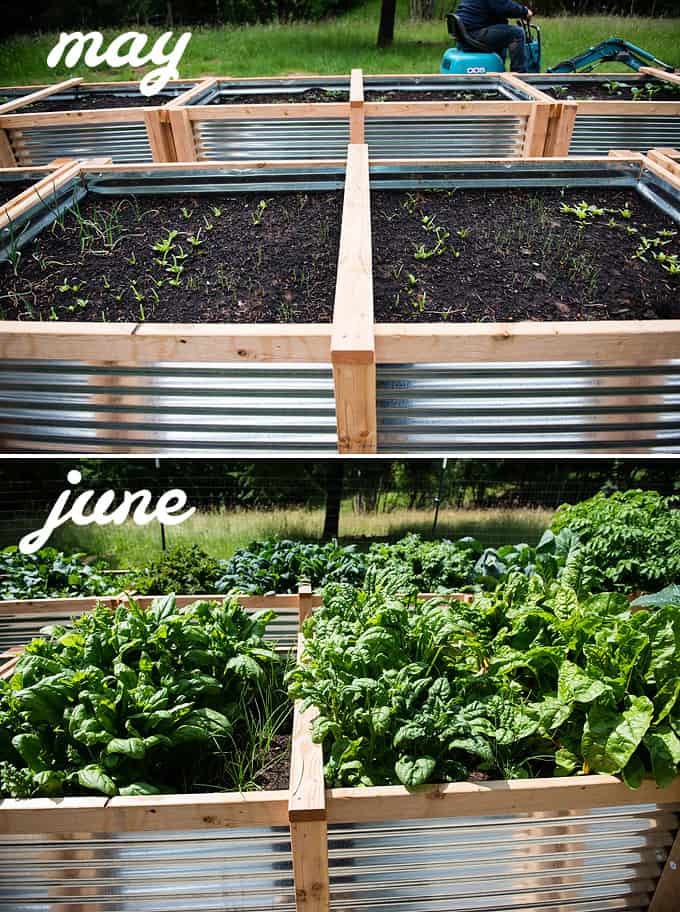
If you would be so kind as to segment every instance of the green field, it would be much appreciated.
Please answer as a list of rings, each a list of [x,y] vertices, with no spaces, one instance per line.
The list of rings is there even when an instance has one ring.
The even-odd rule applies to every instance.
[[[353,67],[362,67],[366,73],[430,73],[438,71],[441,54],[450,45],[443,17],[427,22],[410,22],[407,3],[400,0],[394,46],[386,51],[375,48],[379,5],[377,0],[370,1],[339,18],[320,22],[233,28],[195,29],[180,69],[181,77],[215,74],[237,76],[346,73]],[[551,66],[610,36],[618,36],[649,50],[668,63],[680,68],[680,18],[569,17],[539,18],[535,20],[541,25],[543,40],[543,68]],[[59,35],[55,33],[36,36],[22,36],[0,44],[0,84],[9,85],[48,83],[68,76],[81,75],[89,81],[140,78],[144,71],[127,68],[90,70],[83,66],[72,72],[60,66],[55,70],[48,69],[45,60]],[[165,29],[148,29],[148,35],[160,34]],[[608,71],[622,67],[610,64],[603,68]],[[109,38],[123,30],[108,33]]]
[[[237,549],[254,540],[272,535],[304,540],[318,540],[323,526],[323,509],[298,509],[199,512],[177,527],[167,528],[167,546],[196,544],[216,558],[228,558]],[[70,523],[54,533],[48,544],[68,552],[80,551],[105,557],[116,570],[140,566],[161,554],[160,527],[155,523],[141,527],[127,521],[123,526],[76,526]],[[466,536],[477,537],[485,546],[496,547],[508,543],[527,542],[534,545],[551,520],[552,510],[526,509],[441,509],[437,531],[437,537],[456,538]],[[369,540],[374,537],[399,537],[411,531],[431,536],[433,511],[400,509],[382,513],[355,513],[347,503],[341,513],[340,534],[342,542]]]

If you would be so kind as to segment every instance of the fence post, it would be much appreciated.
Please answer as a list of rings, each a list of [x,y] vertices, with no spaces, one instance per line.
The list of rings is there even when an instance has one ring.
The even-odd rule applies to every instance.
[[[312,722],[318,711],[313,707],[302,713],[297,703],[294,710],[290,773],[289,817],[296,906],[297,912],[329,912],[329,878],[327,829],[322,745],[312,742]],[[300,623],[311,615],[311,584],[307,581],[299,583],[298,602]],[[298,633],[297,659],[301,659],[304,646],[302,634]]]
[[[377,446],[376,376],[373,299],[371,227],[368,146],[349,144],[348,151],[331,345],[331,357],[334,378],[338,448],[340,453],[374,453]]]
[[[680,831],[678,831],[657,884],[647,912],[674,912],[678,907],[677,903],[680,890]]]
[[[188,162],[197,160],[197,155],[194,140],[192,124],[188,108],[172,108],[166,110],[166,116],[169,120],[176,156],[177,162]]]
[[[0,167],[5,168],[14,168],[17,164],[14,152],[10,143],[8,131],[0,127]]]
[[[552,116],[548,122],[544,155],[548,157],[563,157],[568,156],[571,143],[578,106],[576,102],[558,102],[553,108]]]

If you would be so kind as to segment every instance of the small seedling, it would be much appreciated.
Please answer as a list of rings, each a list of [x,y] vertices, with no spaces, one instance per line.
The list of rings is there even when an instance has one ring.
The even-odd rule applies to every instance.
[[[195,235],[191,235],[187,238],[189,242],[195,250],[199,250],[205,244],[205,239],[201,237],[201,230],[203,229],[199,228]]]
[[[263,219],[264,213],[267,208],[267,202],[264,200],[260,200],[254,213],[251,213],[251,221],[254,226],[260,225]]]
[[[181,215],[185,220],[189,220],[192,216],[193,212],[191,212],[185,207],[181,207],[180,211]]]
[[[223,211],[221,208],[217,207],[211,207],[211,211],[214,217],[217,218],[221,217]]]

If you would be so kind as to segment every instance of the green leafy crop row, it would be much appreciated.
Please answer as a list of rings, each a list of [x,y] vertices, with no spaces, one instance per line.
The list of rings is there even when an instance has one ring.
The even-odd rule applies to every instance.
[[[143,611],[134,603],[113,609],[100,606],[75,622],[72,628],[54,625],[27,646],[10,679],[0,681],[0,796],[25,797],[88,793],[132,795],[158,792],[257,787],[264,765],[273,761],[271,750],[274,738],[289,723],[290,707],[283,685],[283,663],[263,636],[272,612],[249,616],[234,599],[220,603],[202,601],[178,610],[174,596],[167,596]]]
[[[0,598],[5,599],[51,598],[77,596],[97,596],[111,594],[117,591],[111,577],[103,575],[105,564],[101,561],[91,563],[84,561],[84,554],[76,553],[67,556],[53,548],[44,548],[34,555],[23,555],[15,546],[0,550]]]
[[[324,745],[326,779],[329,786],[403,784],[594,773],[620,774],[632,788],[651,775],[663,786],[676,776],[680,762],[680,601],[649,611],[632,612],[626,597],[616,593],[587,595],[582,590],[583,552],[571,554],[559,581],[515,572],[492,593],[479,596],[472,605],[435,598],[422,603],[396,594],[402,583],[381,575],[370,577],[363,591],[340,585],[327,590],[325,603],[305,625],[305,658],[289,675],[290,696],[319,709],[313,737]]]

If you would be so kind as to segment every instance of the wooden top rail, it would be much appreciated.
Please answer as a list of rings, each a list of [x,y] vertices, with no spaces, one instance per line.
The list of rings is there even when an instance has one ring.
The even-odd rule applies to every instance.
[[[507,72],[499,74],[501,81],[516,89],[528,94],[537,100],[551,105],[552,106],[556,104],[556,99],[527,82],[515,74]]]
[[[76,85],[82,83],[82,77],[76,77],[42,88],[40,88],[28,94],[11,100],[0,105],[0,114],[4,114],[18,108],[24,107],[58,92],[63,91]]]
[[[205,830],[223,828],[267,826],[286,826],[288,822],[288,792],[284,790],[264,792],[187,794],[104,798],[87,796],[55,799],[41,798],[20,800],[8,799],[0,801],[0,835],[10,836],[35,833],[59,834],[80,833],[111,833],[174,830]]]
[[[218,82],[217,77],[203,77],[196,85],[182,93],[175,98],[171,100],[164,105],[164,110],[172,109],[184,105],[198,95],[209,89]]]
[[[6,614],[15,616],[47,613],[62,614],[66,612],[85,612],[100,604],[113,606],[131,599],[143,608],[149,607],[156,599],[166,597],[162,595],[138,595],[122,591],[119,595],[44,599],[10,600],[0,601],[0,618]],[[246,610],[257,611],[263,609],[286,610],[292,614],[298,611],[298,594],[252,595],[236,595],[238,601]],[[175,595],[177,606],[182,607],[201,600],[220,601],[232,597],[227,594],[209,593],[192,595]],[[310,595],[311,607],[315,607],[322,602],[319,596]]]
[[[21,321],[0,321],[0,359],[81,359],[85,351],[89,361],[115,362],[119,365],[147,362],[191,362],[268,363],[291,362],[330,363],[331,324],[173,324],[129,323],[93,324],[72,322],[44,323]]]
[[[350,91],[349,95],[350,101],[350,107],[354,107],[363,104],[364,100],[364,95],[363,74],[361,69],[352,69],[350,77]]]
[[[536,100],[514,100],[490,101],[481,99],[470,101],[426,101],[364,102],[364,109],[367,117],[451,116],[468,116],[475,117],[498,116],[528,116],[535,106]]]
[[[674,72],[670,72],[654,67],[641,67],[639,72],[646,75],[650,75],[660,80],[674,83],[680,86],[680,73]]]
[[[8,226],[23,214],[42,201],[49,200],[50,196],[80,173],[80,162],[67,160],[36,183],[0,207],[0,228]]]
[[[677,358],[680,352],[680,321],[675,320],[626,321],[558,322],[533,322],[474,324],[400,324],[378,323],[375,327],[375,350],[377,363],[455,363],[551,361],[569,360],[647,364]]]
[[[87,161],[82,163],[82,173],[104,173],[109,174],[134,172],[139,171],[151,173],[197,171],[204,170],[210,172],[217,170],[277,170],[283,168],[302,169],[332,167],[344,169],[346,165],[345,159],[320,159],[300,160],[296,159],[264,160],[161,162],[132,164],[126,163],[114,163],[103,166],[96,166]]]
[[[197,105],[184,108],[190,119],[204,121],[208,120],[243,119],[303,119],[346,118],[349,110],[349,102],[290,102],[286,103],[239,104],[235,103],[217,105]]]
[[[491,781],[483,783],[464,782],[430,786],[409,790],[401,786],[388,786],[368,788],[338,788],[326,790],[327,819],[329,823],[361,823],[387,820],[418,819],[554,812],[614,806],[626,806],[651,803],[680,804],[680,777],[667,788],[661,788],[652,780],[645,780],[639,789],[632,791],[621,779],[606,775]]]

